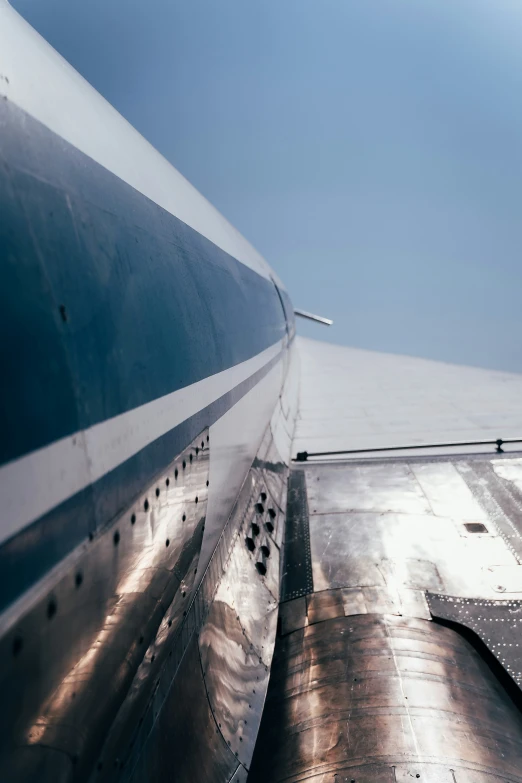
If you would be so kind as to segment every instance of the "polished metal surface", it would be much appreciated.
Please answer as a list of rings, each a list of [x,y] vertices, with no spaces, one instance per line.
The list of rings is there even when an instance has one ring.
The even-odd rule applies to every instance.
[[[329,326],[333,324],[333,320],[314,314],[298,309],[294,308],[294,314],[300,317]]]
[[[0,686],[3,706],[0,733],[0,779],[5,780],[84,780],[120,709],[128,710],[119,730],[125,734],[131,721],[137,721],[141,703],[150,693],[160,657],[153,651],[175,633],[189,604],[204,530],[207,501],[209,444],[205,430],[131,506],[105,530],[83,545],[2,616],[0,648],[3,662]]]
[[[394,783],[416,779],[437,783],[514,783],[522,780],[522,715],[492,668],[458,628],[441,627],[431,620],[435,615],[469,626],[482,638],[516,682],[521,668],[519,620],[522,603],[522,566],[519,553],[522,542],[522,463],[519,458],[463,456],[305,465],[293,470],[287,527],[294,515],[300,524],[301,543],[309,535],[314,588],[284,592],[279,618],[279,636],[273,663],[266,707],[248,783],[295,783],[306,780],[315,783]],[[302,548],[294,546],[285,550],[285,574],[302,561]]]
[[[229,783],[238,766],[237,758],[224,739],[217,726],[207,698],[196,639],[194,636],[187,649],[178,673],[158,716],[154,732],[150,733],[139,755],[137,763],[130,778],[133,783],[155,783],[159,781],[214,781],[218,783]],[[114,779],[114,769],[108,773],[108,779]]]
[[[200,635],[200,651],[208,696],[216,720],[224,738],[241,763],[249,766],[256,740],[269,678],[269,670],[252,645],[240,623],[234,609],[217,597],[213,604],[208,620]]]
[[[522,780],[522,716],[472,646],[455,631],[424,620],[373,614],[363,614],[321,621],[278,639],[265,712],[248,783],[295,783],[306,780],[315,783],[350,781],[366,783],[420,780],[430,783],[517,783]]]
[[[410,590],[425,590],[463,597],[494,599],[503,591],[498,568],[513,575],[520,564],[519,548],[522,544],[522,519],[513,477],[501,487],[493,468],[498,459],[491,458],[414,459],[392,463],[311,465],[304,469],[308,498],[313,577],[315,590],[338,588],[384,588],[400,611],[401,604],[410,600]],[[512,576],[513,598],[522,598],[522,581]],[[512,459],[512,476],[522,477],[520,459]],[[511,462],[507,457],[498,460],[502,465]]]
[[[181,623],[176,628],[167,614],[146,657],[140,667],[107,737],[90,779],[92,783],[104,781],[156,781],[170,778],[175,760],[177,783],[205,780],[245,780],[261,718],[276,635],[279,575],[279,550],[274,538],[277,527],[270,533],[265,530],[268,518],[278,520],[279,507],[271,492],[276,487],[276,497],[282,497],[282,483],[287,475],[280,459],[262,461],[259,457],[247,477],[205,572]],[[261,531],[270,548],[266,576],[260,575],[255,566],[262,540]],[[253,551],[247,545],[247,535],[254,521],[260,528]],[[269,433],[262,443],[260,453],[276,455]],[[270,508],[277,509],[275,517],[268,513]],[[184,732],[191,730],[189,742]],[[172,746],[171,758],[168,754],[170,742]],[[180,741],[171,731],[179,732]]]

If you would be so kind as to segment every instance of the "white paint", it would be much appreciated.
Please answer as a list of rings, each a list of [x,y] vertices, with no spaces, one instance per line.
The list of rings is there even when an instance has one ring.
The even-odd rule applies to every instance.
[[[509,373],[344,347],[298,337],[297,341],[301,364],[300,402],[293,451],[321,451],[488,439],[522,437],[522,374]]]
[[[0,0],[0,93],[54,132],[166,210],[206,237],[222,249],[266,278],[271,275],[282,285],[265,260],[231,224],[82,77],[4,0]]]
[[[242,383],[280,354],[282,345],[280,341],[251,359],[214,375],[60,440],[5,465],[0,468],[0,495],[2,499],[2,517],[0,531],[0,543],[13,535],[38,518],[120,465],[152,442]],[[251,415],[256,416],[258,412],[252,411]]]

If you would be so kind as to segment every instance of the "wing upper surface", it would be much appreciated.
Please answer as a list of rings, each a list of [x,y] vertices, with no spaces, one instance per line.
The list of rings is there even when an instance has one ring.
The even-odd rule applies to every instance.
[[[339,346],[300,337],[298,343],[301,371],[299,412],[294,441],[294,452],[376,448],[457,441],[517,437],[522,436],[522,374],[503,372]]]

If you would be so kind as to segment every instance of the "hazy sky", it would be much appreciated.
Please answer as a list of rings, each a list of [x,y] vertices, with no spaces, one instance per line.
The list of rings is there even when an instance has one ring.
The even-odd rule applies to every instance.
[[[284,280],[295,305],[334,318],[332,329],[305,326],[302,333],[344,344],[522,372],[522,3],[518,0],[140,0],[13,0],[12,4],[259,249]]]

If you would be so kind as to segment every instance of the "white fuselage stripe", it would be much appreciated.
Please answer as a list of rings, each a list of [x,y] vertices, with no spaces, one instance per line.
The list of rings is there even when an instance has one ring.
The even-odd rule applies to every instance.
[[[238,386],[267,365],[282,351],[282,340],[253,358],[117,416],[54,442],[7,464],[0,468],[0,496],[2,500],[2,519],[0,529],[0,543],[22,530],[26,526],[116,468],[151,443]]]

